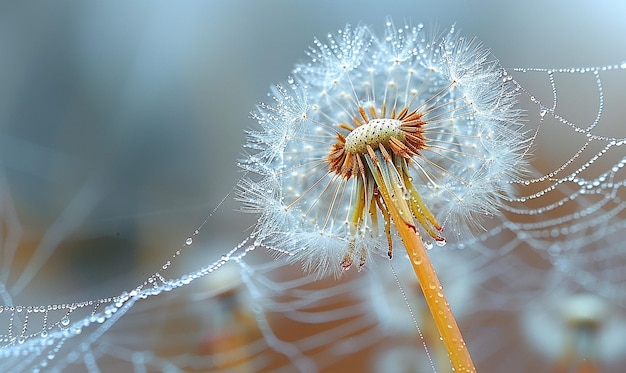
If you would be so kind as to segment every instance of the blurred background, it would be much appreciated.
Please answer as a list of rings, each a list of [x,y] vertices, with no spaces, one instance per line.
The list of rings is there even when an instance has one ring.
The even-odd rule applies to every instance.
[[[0,184],[3,246],[2,279],[17,303],[40,304],[78,301],[115,295],[141,282],[166,262],[232,189],[241,174],[236,167],[247,128],[256,126],[247,116],[257,103],[265,100],[270,84],[284,81],[295,63],[306,59],[305,51],[314,39],[344,27],[346,23],[370,25],[381,33],[386,15],[398,22],[424,23],[427,29],[444,29],[455,23],[461,34],[478,37],[506,67],[561,67],[617,64],[626,59],[626,3],[607,1],[437,1],[262,1],[171,1],[167,2],[141,1],[78,2],[4,1],[0,4]],[[192,250],[180,259],[188,271],[215,260],[245,237],[255,218],[235,212],[237,204],[227,200],[202,229]],[[611,94],[611,100],[623,101],[623,95]],[[594,85],[582,89],[596,95]],[[553,143],[550,150],[558,152],[558,144]],[[595,101],[588,113],[595,114]]]

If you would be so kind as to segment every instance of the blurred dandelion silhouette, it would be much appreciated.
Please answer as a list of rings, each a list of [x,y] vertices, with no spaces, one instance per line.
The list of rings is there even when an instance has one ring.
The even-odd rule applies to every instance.
[[[487,50],[475,40],[457,36],[453,26],[444,36],[427,36],[421,25],[397,27],[388,19],[384,36],[380,39],[365,26],[347,27],[323,42],[317,39],[309,51],[310,62],[296,66],[286,86],[278,85],[271,92],[272,104],[261,104],[254,115],[263,130],[250,132],[248,146],[253,153],[240,164],[254,175],[240,183],[240,196],[247,210],[262,213],[254,234],[258,244],[303,260],[306,270],[338,274],[357,263],[360,269],[373,257],[392,257],[392,247],[401,239],[408,252],[427,298],[432,297],[425,287],[443,297],[431,264],[421,266],[428,258],[420,250],[467,237],[466,233],[480,226],[479,216],[497,213],[499,201],[512,193],[511,183],[525,167],[524,154],[528,144],[523,138],[515,96],[515,86]],[[447,304],[435,312],[439,297],[434,296],[431,313],[448,312]],[[439,329],[452,329],[457,326],[447,319]],[[450,338],[458,343],[460,335]]]

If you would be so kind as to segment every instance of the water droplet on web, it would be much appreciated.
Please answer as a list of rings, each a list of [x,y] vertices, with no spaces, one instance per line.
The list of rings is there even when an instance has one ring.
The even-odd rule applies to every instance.
[[[60,320],[61,325],[66,326],[68,326],[70,322],[70,321],[69,317],[65,316],[61,319],[61,322]]]
[[[294,84],[295,81],[294,80],[292,77],[289,77],[287,80],[288,83],[290,84]]]
[[[25,337],[21,336],[17,339],[18,344],[22,344],[25,343]]]
[[[561,253],[561,247],[557,244],[552,244],[548,249],[548,253],[552,256],[559,256]],[[558,236],[559,233],[558,230],[554,230],[553,236]]]
[[[620,68],[625,69],[626,69],[626,61],[622,61],[620,65]]]
[[[444,239],[440,239],[442,240],[437,240],[436,239],[435,244],[440,247],[444,247],[446,245],[447,241]]]
[[[193,243],[193,239],[190,237],[188,237],[185,242],[186,245],[191,245]]]

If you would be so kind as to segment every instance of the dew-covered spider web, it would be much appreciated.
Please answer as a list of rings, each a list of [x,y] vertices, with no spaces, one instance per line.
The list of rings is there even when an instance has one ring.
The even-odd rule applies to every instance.
[[[225,372],[450,371],[448,359],[423,302],[417,282],[405,257],[398,253],[387,265],[378,263],[362,271],[350,270],[339,279],[317,277],[259,247],[244,225],[240,243],[233,247],[210,248],[210,252],[221,251],[223,255],[187,258],[204,249],[199,241],[213,216],[191,232],[162,264],[136,283],[128,283],[124,292],[97,299],[51,301],[41,304],[23,301],[23,294],[60,242],[45,235],[34,249],[25,249],[20,241],[24,228],[4,178],[0,198],[0,370],[8,372],[44,371],[83,372],[221,371]],[[626,362],[626,255],[626,197],[625,193],[626,129],[621,120],[626,116],[626,63],[599,67],[554,69],[511,68],[503,79],[517,81],[529,135],[534,136],[532,155],[533,172],[517,182],[518,198],[505,204],[503,214],[484,221],[485,230],[469,240],[432,249],[430,253],[479,372],[565,371],[586,366],[606,372],[619,372]],[[48,284],[53,294],[63,294],[52,279]]]

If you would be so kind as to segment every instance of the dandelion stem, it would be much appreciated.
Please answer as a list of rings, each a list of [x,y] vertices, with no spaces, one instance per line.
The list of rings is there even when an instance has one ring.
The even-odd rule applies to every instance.
[[[379,184],[379,190],[404,244],[428,306],[447,351],[451,362],[456,372],[476,372],[473,362],[464,341],[455,318],[448,303],[434,268],[427,254],[422,241],[414,226],[412,226],[405,221],[396,205],[397,201],[393,199],[384,184]]]

